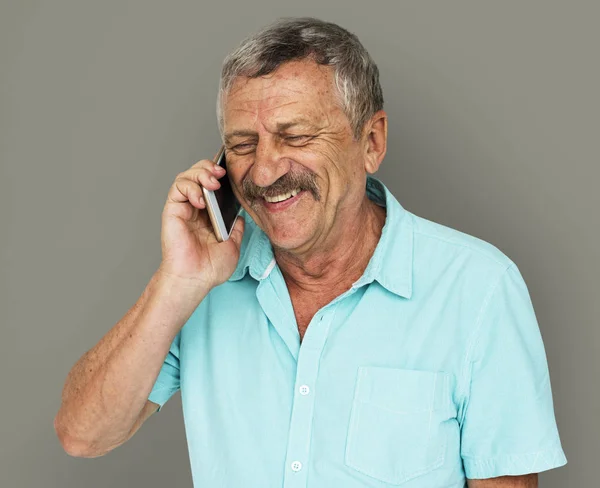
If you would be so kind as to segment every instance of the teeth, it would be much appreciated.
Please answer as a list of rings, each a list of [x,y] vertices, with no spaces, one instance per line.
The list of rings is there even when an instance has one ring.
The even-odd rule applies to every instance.
[[[291,192],[279,195],[273,196],[274,197],[264,196],[264,197],[266,201],[271,203],[275,203],[286,200],[298,194],[300,189],[296,189],[292,191]]]

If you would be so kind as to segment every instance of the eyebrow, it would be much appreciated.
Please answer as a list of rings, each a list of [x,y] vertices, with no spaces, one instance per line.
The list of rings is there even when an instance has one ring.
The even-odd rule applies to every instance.
[[[276,127],[278,132],[283,132],[286,130],[298,125],[302,125],[306,126],[311,129],[316,129],[316,125],[305,119],[301,118],[299,119],[295,119],[291,121],[282,123],[278,123]],[[236,130],[229,133],[225,134],[225,141],[228,142],[235,137],[253,137],[257,136],[257,132],[250,130]]]
[[[286,130],[294,126],[299,125],[303,125],[311,128],[316,127],[310,121],[300,118],[302,119],[296,119],[289,122],[283,123],[278,123],[277,126],[278,131],[281,132]]]
[[[246,137],[248,136],[253,137],[257,135],[258,134],[254,131],[244,130],[238,130],[225,134],[224,138],[226,143],[227,143],[234,137]]]

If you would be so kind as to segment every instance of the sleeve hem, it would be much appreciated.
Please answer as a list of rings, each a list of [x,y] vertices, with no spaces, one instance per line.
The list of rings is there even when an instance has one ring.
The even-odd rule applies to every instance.
[[[566,457],[562,448],[551,449],[543,450],[532,453],[499,456],[494,458],[481,459],[463,455],[463,461],[465,473],[468,479],[482,479],[510,475],[521,475],[533,473],[537,473],[563,466],[568,463]]]
[[[148,401],[149,400],[159,405],[157,412],[161,411],[164,405],[177,390],[174,390],[168,387],[164,387],[159,385],[155,386],[148,397]]]

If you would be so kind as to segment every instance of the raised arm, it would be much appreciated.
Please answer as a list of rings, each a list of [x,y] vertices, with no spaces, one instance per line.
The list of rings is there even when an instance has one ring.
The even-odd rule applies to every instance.
[[[225,176],[225,172],[209,160],[201,160],[188,170],[178,175],[170,188],[162,216],[161,244],[163,261],[137,302],[127,313],[102,339],[99,343],[81,357],[69,373],[62,394],[62,403],[54,421],[54,427],[64,449],[73,456],[90,457],[101,456],[128,440],[157,408],[148,398],[175,337],[210,289],[226,281],[232,274],[238,262],[244,227],[243,218],[236,222],[230,239],[219,243],[213,232],[202,196],[202,186],[215,191],[220,185],[217,179]]]

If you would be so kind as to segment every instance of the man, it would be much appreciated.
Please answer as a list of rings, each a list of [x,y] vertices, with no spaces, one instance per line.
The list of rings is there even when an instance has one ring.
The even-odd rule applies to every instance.
[[[491,244],[417,216],[404,209],[384,185],[373,177],[386,153],[387,121],[376,65],[356,37],[335,24],[304,18],[281,20],[248,39],[224,61],[218,104],[218,118],[226,149],[228,177],[244,211],[228,241],[216,242],[205,209],[200,186],[215,190],[226,173],[206,159],[177,176],[169,192],[162,219],[162,263],[137,303],[113,329],[75,365],[67,380],[54,426],[66,451],[73,456],[99,457],[127,441],[150,415],[181,389],[191,466],[195,487],[370,487],[441,488],[536,487],[538,472],[566,464],[554,417],[551,388],[543,343],[526,285],[515,263]]]

